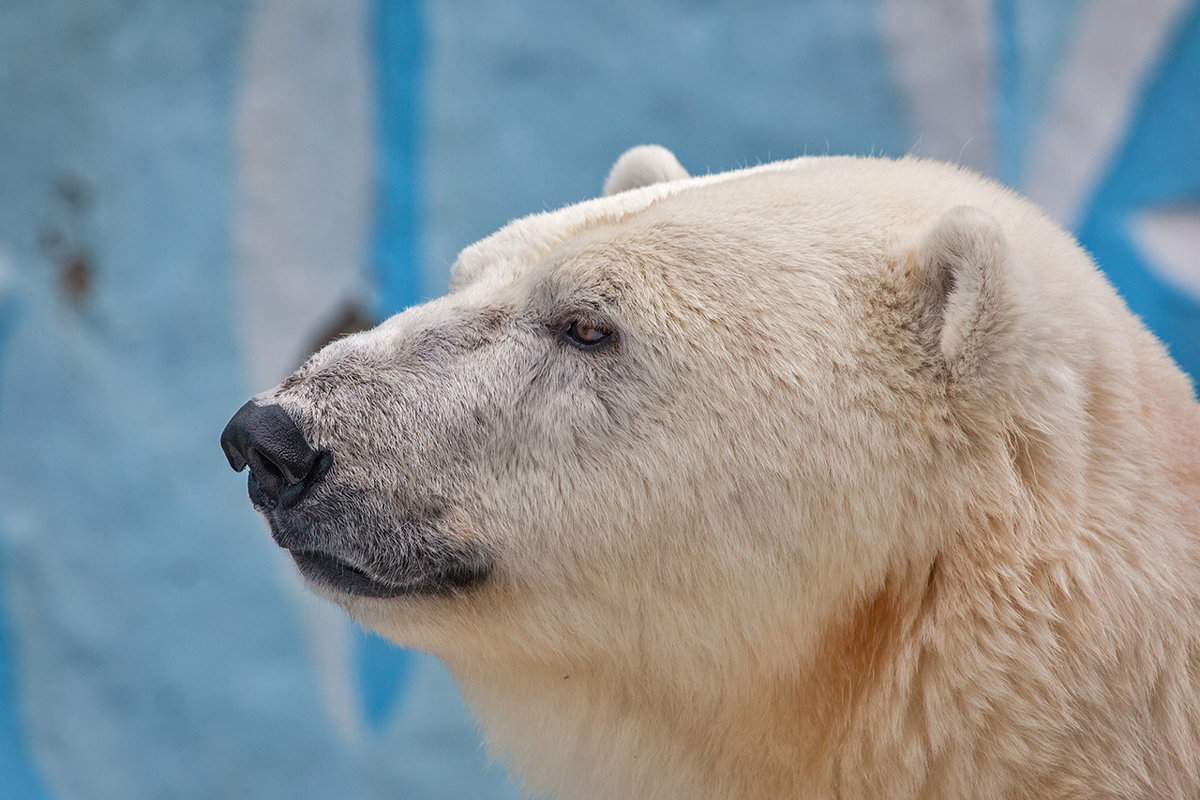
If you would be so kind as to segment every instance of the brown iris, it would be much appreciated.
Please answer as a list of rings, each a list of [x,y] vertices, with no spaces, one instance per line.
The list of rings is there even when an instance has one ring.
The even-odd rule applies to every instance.
[[[612,330],[600,324],[584,320],[577,320],[572,321],[565,325],[562,332],[564,337],[572,344],[583,349],[590,349],[600,345],[610,338],[613,334]]]

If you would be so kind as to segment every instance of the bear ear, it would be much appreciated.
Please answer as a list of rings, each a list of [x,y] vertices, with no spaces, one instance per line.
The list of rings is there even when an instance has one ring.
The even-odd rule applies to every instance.
[[[915,252],[923,293],[921,314],[928,345],[939,352],[951,381],[965,378],[982,370],[989,371],[1020,356],[1016,333],[1023,299],[1020,272],[998,222],[994,217],[974,207],[960,206],[949,210],[923,235]]]
[[[691,177],[669,150],[659,145],[641,145],[630,149],[620,156],[611,169],[603,186],[603,195],[608,196],[631,189],[643,187],[657,183]]]

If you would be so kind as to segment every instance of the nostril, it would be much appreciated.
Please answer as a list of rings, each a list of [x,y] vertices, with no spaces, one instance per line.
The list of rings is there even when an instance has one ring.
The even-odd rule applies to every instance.
[[[270,456],[257,448],[252,448],[248,460],[251,470],[263,476],[278,481],[291,483],[300,481],[288,481],[282,470],[272,461]]]
[[[239,472],[248,465],[251,473],[251,498],[260,504],[288,506],[296,502],[315,478],[320,454],[308,445],[299,427],[280,405],[259,406],[252,401],[243,405],[227,425],[221,436],[221,446],[232,468]]]
[[[240,472],[247,466],[247,462],[240,452],[236,447],[227,444],[223,438],[222,443],[222,448],[231,467],[236,472]]]
[[[240,472],[248,466],[248,462],[241,450],[239,443],[231,433],[231,423],[227,425],[221,436],[221,446],[224,453],[231,468],[236,472]]]

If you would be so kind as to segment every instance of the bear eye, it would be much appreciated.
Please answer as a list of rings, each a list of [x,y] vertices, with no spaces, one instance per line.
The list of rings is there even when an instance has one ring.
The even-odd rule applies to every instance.
[[[593,349],[603,344],[613,336],[613,331],[604,325],[588,321],[576,319],[565,324],[562,329],[562,335],[573,345],[582,349]]]

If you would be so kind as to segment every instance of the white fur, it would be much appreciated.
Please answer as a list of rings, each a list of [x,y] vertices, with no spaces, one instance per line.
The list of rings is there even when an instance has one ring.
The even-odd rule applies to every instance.
[[[626,151],[618,160],[611,169],[603,187],[603,194],[607,196],[632,189],[663,182],[685,179],[690,176],[670,151],[658,145],[642,145]]]
[[[359,428],[372,456],[357,466],[363,482],[431,485],[453,510],[454,536],[483,544],[497,565],[487,585],[447,595],[379,600],[333,595],[368,626],[442,657],[458,678],[496,753],[512,760],[531,791],[591,798],[1176,798],[1200,796],[1200,417],[1190,384],[1071,239],[1026,200],[965,170],[923,161],[813,158],[688,180],[668,168],[648,187],[621,159],[606,187],[618,194],[516,222],[465,251],[453,269],[454,293],[323,351],[278,399],[321,432],[315,445],[333,448]],[[553,338],[571,309],[603,313],[621,338],[611,351],[581,352]],[[319,378],[369,371],[346,385],[379,387],[361,410]],[[411,341],[435,341],[440,362],[406,355]],[[470,345],[471,320],[486,312],[495,328]],[[302,394],[310,378],[325,394]]]

